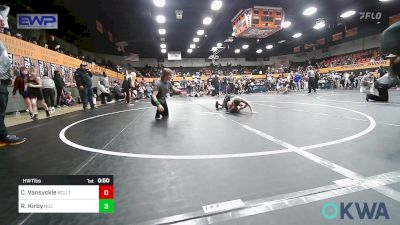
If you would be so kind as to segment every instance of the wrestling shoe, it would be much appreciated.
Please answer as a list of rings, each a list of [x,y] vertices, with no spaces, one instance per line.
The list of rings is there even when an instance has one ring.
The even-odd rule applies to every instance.
[[[7,136],[0,140],[0,147],[10,145],[16,145],[24,143],[26,140],[26,138],[20,138],[15,135],[7,135]]]

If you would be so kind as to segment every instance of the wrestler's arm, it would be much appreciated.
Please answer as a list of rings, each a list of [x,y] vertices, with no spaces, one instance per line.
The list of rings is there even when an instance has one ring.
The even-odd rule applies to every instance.
[[[249,107],[250,111],[253,112],[254,112],[252,107],[250,103],[246,100],[242,98],[238,97],[237,98],[242,102],[240,103],[244,103],[239,107],[239,111],[246,108],[247,107]]]

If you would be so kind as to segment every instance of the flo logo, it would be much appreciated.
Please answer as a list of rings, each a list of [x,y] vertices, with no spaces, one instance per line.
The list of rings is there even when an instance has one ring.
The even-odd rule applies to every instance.
[[[374,20],[380,20],[382,17],[382,13],[380,12],[359,12],[360,16],[360,19],[363,20],[369,20],[367,19]]]
[[[356,219],[360,219],[362,220],[367,219],[371,220],[372,219],[376,220],[379,219],[390,219],[388,212],[384,203],[380,202],[380,203],[375,202],[371,204],[365,202],[361,203],[356,202],[340,203],[340,206],[332,202],[328,202],[323,205],[322,210],[322,217],[328,220],[332,220],[337,218],[342,219],[347,219],[351,220]]]

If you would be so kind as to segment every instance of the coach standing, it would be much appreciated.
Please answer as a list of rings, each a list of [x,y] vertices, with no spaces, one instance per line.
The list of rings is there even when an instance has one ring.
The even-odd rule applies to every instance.
[[[383,54],[387,54],[387,56],[390,60],[390,67],[388,72],[374,83],[375,88],[378,90],[380,96],[369,94],[366,95],[366,101],[372,100],[377,101],[387,102],[389,98],[388,91],[391,88],[397,86],[395,85],[400,85],[400,21],[392,25],[383,32],[381,36],[381,51]]]
[[[75,79],[77,87],[79,88],[81,99],[83,103],[83,109],[86,109],[89,101],[91,109],[95,108],[93,100],[92,79],[92,74],[88,69],[88,67],[86,63],[82,63],[75,73]]]
[[[6,127],[4,122],[5,116],[5,112],[7,107],[8,101],[8,91],[7,86],[11,83],[10,66],[10,61],[7,50],[4,44],[0,40],[0,146],[15,145],[20,144],[26,141],[26,139],[18,137],[14,135],[8,135]],[[0,30],[2,30],[4,26],[4,19],[0,14]]]

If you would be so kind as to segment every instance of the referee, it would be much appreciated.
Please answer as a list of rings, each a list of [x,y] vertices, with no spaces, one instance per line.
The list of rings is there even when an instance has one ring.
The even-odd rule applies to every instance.
[[[4,123],[5,113],[7,107],[8,101],[8,90],[7,88],[10,83],[11,85],[10,64],[10,59],[9,61],[7,50],[4,44],[0,40],[0,147],[10,145],[15,145],[20,144],[26,141],[26,138],[21,138],[14,135],[8,135],[7,130]],[[0,14],[0,29],[4,29],[4,19]]]

